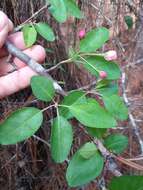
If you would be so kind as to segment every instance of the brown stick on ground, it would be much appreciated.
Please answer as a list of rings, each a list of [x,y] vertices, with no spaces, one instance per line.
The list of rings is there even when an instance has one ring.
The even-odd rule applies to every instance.
[[[12,44],[11,42],[7,41],[6,41],[5,45],[9,53],[18,58],[26,64],[34,71],[40,75],[46,76],[47,77],[53,81],[53,84],[56,91],[60,94],[64,96],[66,95],[66,93],[58,83],[47,73],[45,68],[33,59],[29,57],[29,56],[24,53],[19,49]]]

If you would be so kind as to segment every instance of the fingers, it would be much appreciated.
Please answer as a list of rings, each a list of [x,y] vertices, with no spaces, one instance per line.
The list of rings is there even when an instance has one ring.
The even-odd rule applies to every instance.
[[[14,33],[8,36],[7,39],[8,40],[14,45],[21,50],[25,50],[26,48],[24,41],[23,34],[22,32],[18,32]],[[2,49],[1,47],[0,53],[0,57],[3,57],[8,55],[8,53],[5,47],[3,47]]]
[[[13,24],[12,23],[5,14],[1,11],[0,12],[0,48],[3,46],[5,41],[7,37],[9,32],[13,29]]]
[[[43,47],[39,45],[36,45],[31,48],[29,48],[23,51],[25,53],[38,62],[44,62],[46,56],[45,51]],[[6,57],[4,58],[2,58],[0,62],[0,75],[3,75],[7,73],[13,69],[11,65],[6,63],[7,59]],[[24,62],[23,62],[17,58],[13,58],[15,59],[13,60],[16,65],[18,68],[22,68],[22,67],[26,66]]]
[[[12,34],[8,36],[8,40],[13,43],[16,47],[22,50],[26,49],[25,43],[24,42],[23,33],[22,32],[19,32]]]
[[[22,32],[18,32],[13,34],[12,34],[7,37],[7,41],[8,40],[14,45],[18,48],[22,50],[25,50],[26,48],[24,41],[23,34]],[[3,47],[2,49],[1,47],[0,54],[0,58],[8,55],[8,53],[5,47]]]
[[[0,99],[4,97],[12,94],[20,90],[25,88],[30,84],[30,80],[32,76],[37,75],[34,71],[27,66],[23,68],[8,75],[1,77],[0,78]]]

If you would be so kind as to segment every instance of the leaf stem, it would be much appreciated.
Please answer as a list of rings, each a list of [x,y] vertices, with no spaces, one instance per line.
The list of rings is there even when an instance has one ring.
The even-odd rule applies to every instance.
[[[68,58],[70,59],[64,60],[58,63],[54,66],[48,69],[45,70],[48,72],[49,72],[57,68],[63,64],[66,63],[71,63],[72,62],[72,58]]]
[[[56,107],[55,104],[53,104],[49,106],[44,108],[44,109],[41,110],[41,112],[43,112],[53,107]]]
[[[104,53],[82,53],[84,54],[79,54],[82,56],[104,56]]]
[[[91,64],[85,59],[80,55],[78,56],[91,67],[97,72],[99,73],[100,71],[95,67]]]

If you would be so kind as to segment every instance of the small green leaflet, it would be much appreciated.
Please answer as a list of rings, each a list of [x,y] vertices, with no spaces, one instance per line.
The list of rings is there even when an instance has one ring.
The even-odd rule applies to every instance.
[[[36,31],[45,39],[48,41],[54,41],[55,40],[55,36],[53,31],[51,27],[46,23],[42,22],[35,24]]]
[[[110,61],[110,62],[105,60],[103,57],[99,56],[90,56],[84,59],[87,61],[80,60],[83,62],[83,66],[88,70],[90,71],[90,73],[97,77],[100,75],[98,74],[97,70],[101,71],[105,71],[107,74],[107,79],[110,80],[114,80],[119,79],[121,74],[119,66],[115,63]]]
[[[127,25],[129,30],[130,29],[133,27],[133,18],[132,17],[127,15],[127,16],[124,17],[125,22]]]
[[[59,162],[59,163],[64,161],[67,157],[70,151],[71,145],[72,145],[73,137],[72,127],[68,121],[63,117],[61,116],[57,116],[59,117],[55,118],[52,126],[51,137],[51,148],[52,158],[53,158],[55,162]]]
[[[71,16],[73,16],[80,19],[84,17],[83,13],[81,11],[78,7],[75,1],[76,0],[64,0],[67,10],[67,13]]]
[[[89,159],[82,158],[80,151],[83,148],[81,147],[74,155],[71,160],[68,166],[66,174],[66,178],[69,186],[72,187],[82,186],[83,185],[93,180],[98,176],[100,175],[103,169],[104,160],[103,158],[97,150]]]
[[[69,107],[69,108],[74,117],[80,122],[87,127],[96,128],[112,128],[116,127],[117,124],[115,119],[103,108],[102,108],[96,100],[92,99],[88,99],[87,102],[88,103],[80,103],[74,104],[70,106]]]
[[[22,29],[24,40],[26,47],[30,47],[36,42],[37,38],[37,33],[34,26],[32,25],[25,25]]]
[[[120,177],[114,177],[111,181],[109,185],[109,190],[143,190],[143,176],[122,176]]]
[[[66,6],[64,0],[49,0],[49,1],[51,5],[51,8],[50,6],[49,10],[55,19],[59,22],[61,22],[61,23],[66,21],[67,17],[67,13]]]
[[[41,76],[33,76],[31,80],[31,86],[33,94],[40,100],[48,102],[52,100],[55,94],[55,90],[53,86],[53,82],[49,79],[47,77]]]
[[[122,153],[127,147],[128,145],[128,140],[127,136],[125,136],[121,134],[111,134],[113,135],[109,135],[108,138],[107,136],[104,142],[104,144],[106,147],[106,148],[115,153],[118,154]]]
[[[96,86],[96,90],[101,94],[104,96],[111,96],[115,94],[118,94],[118,86],[117,81],[103,80],[102,80],[98,82]]]
[[[106,134],[107,130],[105,127],[105,129],[103,128],[97,129],[99,128],[92,128],[86,127],[87,132],[92,136],[98,138],[99,139],[103,138],[104,134]]]
[[[96,145],[92,142],[87,142],[89,143],[84,144],[82,148],[79,150],[79,154],[84,158],[86,159],[90,159],[97,151]]]
[[[93,52],[102,47],[103,46],[105,42],[109,40],[109,33],[108,29],[107,29],[103,27],[95,29],[94,29],[87,33],[85,37],[85,38],[80,41],[80,52]]]
[[[0,125],[0,144],[5,145],[15,144],[24,140],[32,136],[38,130],[41,125],[43,120],[43,116],[41,111],[40,110],[36,108],[29,107],[27,108],[23,108],[18,110],[13,113],[1,124]]]
[[[73,104],[80,102],[84,102],[86,101],[85,96],[84,94],[86,94],[82,91],[72,91],[66,96],[65,96],[63,100],[60,104],[62,105],[71,106]],[[60,115],[68,119],[71,119],[73,117],[69,109],[65,107],[59,107],[59,111]]]
[[[103,101],[106,109],[117,119],[122,120],[122,121],[127,119],[128,117],[128,110],[125,104],[124,103],[122,98],[117,95],[113,95],[109,97],[107,96],[103,96]]]

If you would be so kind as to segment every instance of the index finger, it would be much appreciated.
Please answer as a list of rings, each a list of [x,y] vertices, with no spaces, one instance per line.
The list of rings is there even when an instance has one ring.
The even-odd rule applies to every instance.
[[[1,10],[0,13],[0,48],[2,48],[2,45],[3,47],[5,41],[7,37],[9,32],[13,29],[13,24],[12,23],[8,18],[6,14],[4,14]]]

